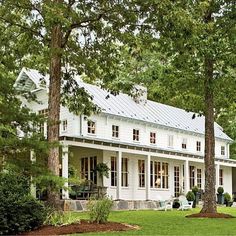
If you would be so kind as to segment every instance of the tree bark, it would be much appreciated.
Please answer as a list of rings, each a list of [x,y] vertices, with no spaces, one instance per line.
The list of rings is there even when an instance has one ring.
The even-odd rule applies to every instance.
[[[214,124],[214,108],[213,85],[213,60],[205,57],[205,81],[204,85],[205,89],[205,154],[204,158],[205,164],[205,187],[204,200],[203,207],[201,211],[203,213],[213,213],[217,212],[216,206],[215,183],[215,176],[216,178],[215,171],[215,147]]]
[[[59,176],[59,147],[57,142],[59,141],[59,132],[60,110],[60,99],[61,91],[60,93],[61,85],[61,61],[62,53],[61,55],[62,45],[62,32],[60,24],[56,24],[52,29],[51,36],[51,44],[50,73],[49,95],[48,108],[49,109],[48,116],[48,140],[51,145],[54,145],[49,149],[48,164],[48,168],[54,175]],[[57,207],[60,199],[59,193],[52,191],[49,186],[48,197],[48,203],[52,206]],[[59,0],[54,2],[57,3],[61,1]]]

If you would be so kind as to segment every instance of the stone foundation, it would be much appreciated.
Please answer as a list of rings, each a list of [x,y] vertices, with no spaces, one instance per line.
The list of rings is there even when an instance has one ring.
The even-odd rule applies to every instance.
[[[159,201],[148,201],[140,200],[138,201],[121,200],[117,201],[113,201],[113,210],[128,210],[155,209],[159,208]],[[85,211],[87,210],[86,205],[87,207],[87,200],[62,200],[62,209],[65,211]]]

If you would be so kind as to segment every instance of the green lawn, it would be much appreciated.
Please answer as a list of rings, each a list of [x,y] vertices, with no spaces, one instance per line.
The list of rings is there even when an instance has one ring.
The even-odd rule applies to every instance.
[[[141,211],[115,211],[110,214],[109,221],[121,222],[138,225],[142,228],[140,230],[123,232],[115,232],[115,235],[204,235],[202,236],[211,235],[236,235],[236,218],[230,219],[193,219],[185,218],[185,214],[186,215],[199,211],[201,209],[195,209],[191,211],[183,211],[185,212],[175,210],[166,212],[162,211],[153,211],[149,210]],[[219,212],[227,213],[232,215],[236,217],[236,208],[229,208],[223,207],[218,209]],[[87,213],[73,213],[81,219],[88,219]],[[113,233],[99,233],[99,235],[114,235],[114,231]],[[87,235],[97,235],[92,233]]]

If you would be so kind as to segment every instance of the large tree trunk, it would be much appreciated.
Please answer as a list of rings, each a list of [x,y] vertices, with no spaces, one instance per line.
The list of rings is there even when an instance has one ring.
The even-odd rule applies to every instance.
[[[205,154],[204,158],[205,164],[205,187],[204,202],[203,207],[201,211],[203,213],[214,213],[217,211],[216,206],[215,183],[215,163],[214,159],[215,155],[215,147],[214,124],[214,110],[213,87],[213,61],[207,57],[205,60],[205,81],[204,85],[205,89]]]
[[[50,144],[57,144],[52,147],[50,147],[48,159],[48,167],[51,172],[55,175],[59,176],[59,147],[57,143],[59,140],[59,131],[60,109],[60,100],[61,78],[61,57],[62,35],[61,26],[58,24],[53,27],[51,37],[51,47],[50,70],[50,79],[49,92],[49,96],[48,109],[49,107],[48,119],[49,123],[48,128],[48,140]],[[52,192],[49,186],[48,197],[48,201],[51,206],[57,207],[60,197],[59,193]],[[54,1],[59,2],[60,1]]]

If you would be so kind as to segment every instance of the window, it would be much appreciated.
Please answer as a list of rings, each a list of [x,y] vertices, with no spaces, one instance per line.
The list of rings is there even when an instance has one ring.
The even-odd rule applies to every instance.
[[[81,158],[81,178],[93,181],[94,184],[97,184],[97,173],[95,171],[97,164],[97,157],[95,156],[91,156],[93,157],[85,157]]]
[[[63,120],[62,123],[62,131],[65,132],[67,131],[67,120]]]
[[[201,169],[197,169],[197,186],[200,190],[202,187],[202,170]]]
[[[168,163],[164,163],[155,161],[151,161],[150,166],[150,185],[153,189],[154,188],[168,189],[168,184],[169,186],[168,180],[169,176],[168,175]]]
[[[139,141],[139,130],[137,129],[133,129],[133,141]]]
[[[169,135],[168,138],[168,147],[173,147],[173,135]]]
[[[139,187],[145,187],[145,161],[143,160],[138,160],[138,169],[139,183]]]
[[[196,151],[200,152],[201,150],[201,143],[202,142],[198,141],[196,143]]]
[[[122,177],[121,182],[121,186],[126,187],[128,187],[128,158],[122,158],[122,171],[121,176],[122,174],[121,179]]]
[[[190,185],[190,189],[192,189],[195,185],[195,167],[193,166],[189,166],[189,173]]]
[[[117,186],[117,166],[116,157],[111,157],[111,186]]]
[[[182,149],[187,149],[187,139],[185,138],[183,138],[182,143]]]
[[[89,134],[95,134],[96,130],[96,123],[93,121],[89,120],[87,123],[87,126],[88,130],[87,130]]]
[[[156,133],[154,132],[150,132],[150,143],[152,144],[156,144]]]
[[[220,169],[219,172],[219,185],[223,185],[223,169]]]
[[[225,146],[221,146],[221,155],[224,156],[225,156]]]
[[[117,138],[119,138],[119,126],[115,125],[112,125],[112,137]]]
[[[180,191],[180,167],[178,166],[174,166],[174,195],[175,197],[179,197]]]
[[[45,135],[47,124],[47,123],[45,120],[41,122],[39,128],[39,132],[44,135]],[[48,116],[48,109],[41,109],[43,110],[39,110],[38,113],[41,117],[46,119]]]

